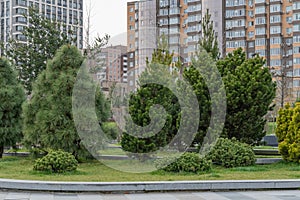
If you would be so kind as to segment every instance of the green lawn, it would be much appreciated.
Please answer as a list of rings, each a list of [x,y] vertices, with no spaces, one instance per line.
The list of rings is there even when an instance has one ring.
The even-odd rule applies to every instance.
[[[257,146],[253,147],[253,149],[257,149],[262,150],[260,149],[265,150],[278,150],[278,147],[266,146]]]
[[[292,163],[284,163],[284,162],[271,165],[256,166],[235,168],[233,169],[224,169],[220,167],[215,167],[211,172],[202,174],[180,173],[167,173],[162,171],[158,171],[150,173],[135,174],[125,173],[111,169],[102,164],[97,161],[92,161],[88,163],[84,163],[80,164],[78,170],[72,173],[58,174],[45,173],[37,172],[32,170],[33,160],[26,158],[22,158],[6,157],[0,161],[0,178],[31,180],[67,181],[79,181],[102,182],[140,181],[165,181],[188,180],[236,180],[251,179],[249,180],[258,179],[296,179],[300,178],[300,165]],[[121,161],[123,165],[134,166],[132,162],[125,161]]]

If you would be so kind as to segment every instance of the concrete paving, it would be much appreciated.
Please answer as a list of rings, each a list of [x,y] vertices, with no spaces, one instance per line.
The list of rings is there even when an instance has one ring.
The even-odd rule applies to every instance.
[[[168,193],[157,193],[135,194],[88,194],[80,193],[82,194],[70,193],[32,193],[10,192],[0,192],[0,200],[157,200],[220,200],[300,200],[300,191],[292,190],[286,191],[251,191],[245,192],[241,191],[229,192],[186,192],[178,193],[180,192]]]

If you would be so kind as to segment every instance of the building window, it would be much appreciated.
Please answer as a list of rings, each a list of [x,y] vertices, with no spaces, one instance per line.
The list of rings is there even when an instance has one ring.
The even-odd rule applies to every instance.
[[[248,11],[248,15],[249,17],[253,17],[254,16],[254,12],[252,11]]]
[[[255,40],[255,45],[258,46],[265,46],[266,44],[266,39],[264,38],[260,38]]]
[[[266,7],[264,6],[259,6],[261,7],[256,7],[255,10],[255,14],[262,14],[266,13]]]
[[[293,10],[297,10],[300,9],[300,2],[294,2],[293,5]]]
[[[271,60],[270,63],[271,66],[281,66],[281,60],[279,59],[273,59],[275,60]]]
[[[274,16],[270,16],[270,23],[280,23],[281,21],[281,16],[280,15],[276,15]]]
[[[281,53],[281,49],[279,48],[271,48],[270,51],[270,55],[274,56],[275,55],[280,55]]]
[[[294,36],[293,39],[294,44],[295,43],[299,43],[300,41],[300,36]]]
[[[241,41],[227,41],[226,44],[226,48],[234,48],[245,47],[245,41],[243,40],[239,40]]]
[[[294,13],[293,16],[293,20],[296,21],[300,20],[300,13]]]
[[[300,30],[300,25],[298,24],[294,25],[293,26],[293,31],[295,32],[299,32]]]
[[[254,31],[250,31],[248,34],[249,39],[250,38],[254,37]]]
[[[281,44],[281,40],[282,42],[281,37],[271,37],[270,40],[270,44]]]
[[[256,28],[256,29],[255,32],[256,30],[256,35],[262,35],[266,34],[266,28],[262,27],[264,28]]]
[[[300,64],[300,58],[294,58],[293,63],[296,64]]]
[[[271,5],[270,8],[270,12],[272,13],[277,12],[281,12],[281,5],[279,4],[275,4],[277,5]]]
[[[300,54],[300,47],[294,47],[293,50],[294,54]]]
[[[272,34],[276,34],[281,33],[281,27],[279,26],[271,26],[270,29],[270,33]]]
[[[253,41],[248,43],[248,47],[250,48],[254,47],[254,42]]]
[[[27,21],[25,17],[17,17],[16,20],[18,22],[26,23]]]
[[[266,50],[262,49],[263,50],[256,50],[255,53],[259,54],[259,55],[264,57],[265,55],[266,57]]]
[[[266,17],[257,17],[255,21],[256,25],[262,24],[266,24]]]

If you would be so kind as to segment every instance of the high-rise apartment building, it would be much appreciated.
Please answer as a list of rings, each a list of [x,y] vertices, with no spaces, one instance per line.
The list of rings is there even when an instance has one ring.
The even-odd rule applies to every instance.
[[[130,90],[134,90],[135,88],[138,77],[146,68],[146,58],[151,59],[153,51],[156,47],[157,43],[157,18],[156,20],[157,12],[157,0],[140,0],[142,1],[128,2],[127,7],[127,29],[128,33],[127,42],[127,49],[129,53],[128,72],[128,86]]]
[[[175,54],[174,61],[175,63],[179,58],[183,64],[187,65],[191,62],[191,58],[197,49],[197,44],[202,34],[201,31],[201,20],[207,9],[209,9],[213,20],[219,22],[214,24],[216,33],[219,39],[220,51],[222,55],[225,51],[223,39],[224,35],[223,1],[195,0],[139,0],[141,1],[129,2],[127,5],[127,14],[128,52],[134,52],[135,61],[133,64],[134,67],[129,67],[128,78],[130,88],[134,88],[138,76],[143,72],[146,66],[146,58],[152,59],[150,58],[158,42],[159,37],[164,34],[168,40],[169,50]]]
[[[240,47],[244,49],[248,58],[258,54],[266,59],[266,67],[269,67],[274,75],[274,80],[278,80],[278,86],[285,97],[285,101],[293,101],[297,98],[300,98],[300,0],[225,0],[221,1],[203,0],[140,0],[142,1],[129,2],[127,6],[128,16],[128,51],[133,53],[135,62],[131,61],[132,63],[129,68],[129,75],[128,79],[131,85],[137,80],[139,75],[145,68],[145,57],[151,58],[151,49],[156,47],[151,44],[157,43],[157,38],[164,33],[168,38],[170,52],[174,50],[176,57],[174,61],[180,59],[185,65],[189,65],[191,58],[197,49],[197,43],[202,35],[201,21],[208,8],[211,15],[211,19],[214,23],[214,29],[218,38],[220,52],[222,56]],[[151,29],[156,29],[155,41],[151,41],[147,52],[141,50],[146,39],[154,33],[150,31],[147,35],[141,29],[146,26]],[[141,5],[147,5],[150,10]],[[154,27],[153,22],[157,23],[155,28]],[[150,21],[152,26],[148,26]]]
[[[231,52],[238,47],[242,47],[246,52],[248,57],[258,54],[266,58],[266,65],[274,73],[274,77],[278,82],[278,86],[283,93],[285,102],[295,100],[295,98],[300,97],[299,89],[300,85],[300,0],[226,0],[225,15],[226,37],[226,52]]]
[[[0,40],[3,42],[8,42],[11,37],[13,37],[21,41],[26,41],[26,38],[22,35],[22,31],[24,27],[29,25],[24,15],[27,11],[29,7],[34,7],[39,10],[40,14],[53,21],[60,21],[66,25],[63,31],[67,31],[70,29],[72,29],[77,39],[76,46],[81,49],[83,48],[83,0],[0,0]]]

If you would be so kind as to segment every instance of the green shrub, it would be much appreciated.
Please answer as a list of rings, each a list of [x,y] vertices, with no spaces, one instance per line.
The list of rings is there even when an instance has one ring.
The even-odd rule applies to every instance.
[[[183,155],[174,162],[170,162],[174,159],[168,158],[160,159],[155,162],[156,167],[157,169],[161,169],[168,172],[193,172],[193,173],[209,171],[211,170],[212,165],[211,161],[208,160],[204,158],[200,158],[199,154],[193,153],[184,153]]]
[[[300,138],[300,103],[296,103],[295,107],[291,107],[287,105],[279,111],[279,114],[277,122],[278,126],[276,132],[277,138],[278,136],[279,146],[279,151],[282,156],[284,160],[291,162],[300,162],[300,142],[299,144]]]
[[[48,171],[56,173],[61,173],[65,172],[74,171],[77,169],[78,163],[74,156],[72,154],[59,150],[57,151],[50,151],[47,155],[42,158],[36,160],[34,166],[34,170],[39,171]]]
[[[240,142],[234,138],[230,140],[231,139],[228,139],[220,138],[212,150],[207,156],[207,159],[211,159],[215,164],[220,165],[227,168],[246,166],[254,165],[256,160],[255,155],[252,148],[248,145]]]
[[[293,113],[293,109],[288,103],[283,109],[282,107],[279,111],[279,114],[276,121],[276,130],[275,132],[279,143],[283,142],[287,136],[290,123],[292,120]]]

